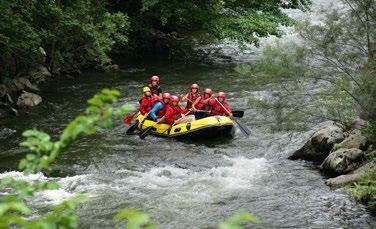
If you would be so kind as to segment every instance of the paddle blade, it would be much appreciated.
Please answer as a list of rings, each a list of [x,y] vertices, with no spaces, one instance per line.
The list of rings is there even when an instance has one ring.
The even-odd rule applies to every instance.
[[[131,124],[132,121],[136,113],[132,113],[134,114],[129,114],[131,115],[126,116],[123,118],[123,122],[126,124]]]
[[[233,117],[235,117],[242,118],[244,115],[244,111],[238,110],[234,111],[232,111]]]
[[[149,126],[151,127],[147,127],[144,131],[141,132],[139,136],[140,136],[141,139],[145,139],[148,134],[150,133],[153,128],[153,126]]]
[[[130,126],[126,132],[127,135],[129,135],[133,133],[137,128],[138,124],[138,121],[135,122],[137,123],[135,123],[131,126]]]
[[[240,123],[236,120],[235,121],[238,126],[240,130],[244,135],[249,136],[251,133],[251,131],[244,125]]]

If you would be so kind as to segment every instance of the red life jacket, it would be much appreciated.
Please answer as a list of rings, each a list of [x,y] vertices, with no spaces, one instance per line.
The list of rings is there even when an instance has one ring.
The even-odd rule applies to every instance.
[[[181,117],[181,114],[185,112],[185,109],[183,109],[178,105],[176,106],[168,106],[165,115],[165,121],[166,123],[171,125],[172,124]]]
[[[200,93],[192,94],[194,93],[190,92],[187,97],[189,100],[188,99],[186,109],[188,109],[192,108],[192,103],[196,101],[196,99],[200,97]]]
[[[214,116],[218,115],[221,116],[227,116],[229,115],[228,112],[231,112],[230,106],[225,102],[222,102],[220,105],[219,102],[218,102],[213,106],[211,106],[211,115]],[[226,110],[223,108],[224,106],[226,109]],[[221,105],[222,103],[223,107]]]
[[[205,99],[203,95],[200,100],[196,105],[196,107],[195,105],[196,109],[201,110],[209,110],[207,102],[209,98]]]
[[[144,115],[149,112],[152,108],[154,104],[154,99],[150,96],[151,97],[147,96],[143,96],[140,100],[139,103],[140,105],[139,110],[142,115]]]

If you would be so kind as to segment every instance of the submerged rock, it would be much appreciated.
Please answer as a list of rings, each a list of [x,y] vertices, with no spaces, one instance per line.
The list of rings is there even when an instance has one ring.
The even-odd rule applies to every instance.
[[[23,91],[23,92],[19,97],[17,101],[17,106],[22,107],[31,107],[38,106],[42,101],[41,95],[40,97],[39,95],[32,93]]]
[[[309,140],[305,143],[303,147],[293,153],[289,158],[293,160],[297,159],[301,159],[314,161],[318,161],[320,162],[326,158],[331,150],[335,144],[343,141],[345,137],[343,130],[339,127],[333,124],[331,125],[319,130],[312,135]]]
[[[359,149],[355,148],[348,149],[344,148],[346,149],[340,149],[329,154],[329,155],[323,162],[320,166],[320,169],[325,173],[331,175],[338,175],[347,173],[352,171],[356,169],[362,165],[363,161],[365,158],[365,152]]]

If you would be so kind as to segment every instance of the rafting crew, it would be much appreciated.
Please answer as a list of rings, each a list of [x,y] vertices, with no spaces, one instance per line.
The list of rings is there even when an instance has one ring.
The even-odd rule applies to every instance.
[[[210,88],[206,88],[203,93],[203,94],[200,99],[196,106],[194,107],[198,110],[208,110],[207,104],[208,106],[208,101],[211,99],[212,95],[212,90]]]
[[[160,79],[157,75],[153,75],[150,80],[150,84],[147,86],[150,88],[152,96],[157,97],[160,99],[162,99],[162,90],[160,86]]]
[[[146,118],[151,120],[171,124],[179,122],[189,122],[195,120],[195,114],[200,113],[206,113],[206,116],[227,116],[232,117],[231,109],[229,105],[226,101],[226,95],[224,92],[220,92],[213,96],[213,92],[210,88],[206,88],[201,95],[199,91],[199,85],[196,83],[191,84],[190,91],[180,99],[176,96],[169,93],[162,93],[162,90],[160,86],[160,78],[154,74],[151,78],[151,83],[147,86],[143,87],[143,95],[139,102],[140,106],[138,111],[143,115],[147,115]],[[187,102],[186,107],[182,108],[180,104],[185,101]]]
[[[232,114],[231,109],[229,105],[225,100],[226,100],[226,95],[224,92],[221,92],[217,93],[216,97],[211,99],[211,103],[210,114],[213,116],[227,116],[232,117]]]
[[[143,95],[141,99],[139,101],[139,112],[143,115],[144,115],[150,112],[154,105],[155,100],[152,95],[151,89],[150,88],[146,86],[147,87],[143,87]]]
[[[149,117],[151,120],[156,121],[164,116],[170,103],[171,97],[170,93],[166,93],[166,92],[162,94],[162,100],[156,100],[154,103],[154,105],[150,112]]]
[[[190,88],[190,92],[185,95],[181,100],[181,102],[183,102],[187,101],[186,109],[190,109],[192,108],[194,112],[195,111],[197,110],[195,106],[198,104],[201,99],[201,96],[199,92],[199,85],[195,83],[193,83]]]
[[[192,111],[192,107],[191,109],[182,108],[180,105],[180,101],[181,102],[178,96],[173,95],[171,98],[170,105],[168,106],[165,114],[163,120],[158,120],[158,122],[163,121],[168,124],[172,125],[177,123],[194,121],[195,119],[193,115],[187,115]]]

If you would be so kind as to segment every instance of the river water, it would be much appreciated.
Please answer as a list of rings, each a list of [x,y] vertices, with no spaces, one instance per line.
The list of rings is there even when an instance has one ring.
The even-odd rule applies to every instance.
[[[37,206],[47,206],[56,204],[78,193],[84,193],[90,198],[79,207],[80,221],[80,228],[122,228],[121,224],[114,225],[113,216],[123,208],[134,208],[148,213],[160,228],[213,228],[221,221],[239,211],[250,211],[261,219],[263,223],[259,228],[376,228],[375,218],[369,215],[361,205],[357,205],[351,198],[340,190],[330,190],[324,183],[324,177],[316,170],[316,165],[308,162],[286,160],[290,153],[300,147],[313,131],[310,127],[302,131],[275,131],[275,118],[272,112],[266,112],[253,106],[249,102],[250,96],[263,95],[270,93],[266,87],[261,91],[252,87],[252,80],[237,73],[235,63],[228,64],[205,64],[187,60],[183,61],[172,60],[162,56],[149,56],[141,59],[128,60],[121,64],[122,71],[110,74],[100,73],[85,73],[82,77],[51,82],[41,92],[44,102],[43,106],[34,109],[27,114],[2,121],[0,129],[0,168],[7,169],[0,174],[0,178],[10,176],[30,180],[56,180],[62,187],[58,190],[44,192],[34,201]],[[55,137],[71,119],[84,110],[86,100],[102,88],[106,87],[115,88],[122,92],[118,105],[126,103],[136,104],[140,96],[140,89],[153,73],[161,77],[163,90],[179,95],[186,92],[191,82],[197,82],[202,87],[210,87],[216,91],[222,90],[228,92],[228,101],[233,108],[245,110],[245,117],[239,120],[253,132],[249,137],[245,137],[238,131],[233,139],[193,142],[181,142],[169,139],[163,139],[150,136],[143,141],[136,136],[125,136],[126,127],[117,119],[113,129],[100,131],[94,136],[79,140],[68,150],[59,156],[55,169],[60,172],[51,177],[40,174],[26,176],[14,170],[18,160],[26,152],[18,145],[23,130],[33,128],[45,131]]]

